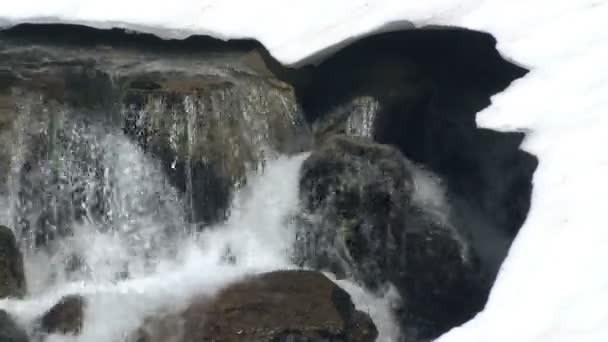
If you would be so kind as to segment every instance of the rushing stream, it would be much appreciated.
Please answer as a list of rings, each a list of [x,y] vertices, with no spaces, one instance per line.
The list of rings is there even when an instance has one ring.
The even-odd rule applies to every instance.
[[[21,324],[31,328],[35,320],[63,296],[76,293],[84,295],[88,302],[83,330],[80,336],[51,336],[50,341],[83,341],[90,342],[123,341],[141,325],[145,317],[159,310],[180,310],[192,295],[212,294],[223,286],[248,274],[296,267],[291,263],[296,221],[292,219],[298,210],[298,184],[300,167],[307,153],[270,160],[259,171],[252,171],[245,186],[237,191],[232,202],[229,218],[223,223],[199,231],[187,221],[183,200],[166,179],[159,164],[117,128],[102,120],[94,121],[65,112],[52,113],[38,126],[32,126],[34,113],[25,106],[17,130],[18,148],[13,155],[7,195],[3,200],[8,209],[1,223],[13,227],[23,249],[30,295],[24,300],[0,300],[0,308],[14,315]],[[389,303],[397,297],[389,292],[385,300],[371,295],[351,283],[341,281],[342,286],[349,291],[358,307],[373,316],[384,340],[397,333],[392,321]]]

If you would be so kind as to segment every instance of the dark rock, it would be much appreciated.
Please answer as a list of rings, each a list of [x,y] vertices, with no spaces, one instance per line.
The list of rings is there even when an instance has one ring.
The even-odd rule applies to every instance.
[[[14,321],[6,311],[0,310],[0,342],[28,342],[29,340],[26,334]]]
[[[40,318],[40,328],[44,333],[59,334],[67,334],[76,335],[80,333],[84,319],[84,311],[86,306],[86,302],[84,298],[78,295],[70,295],[63,298],[46,313]]]
[[[397,55],[387,50],[375,51],[373,58],[364,48],[349,48],[323,63],[313,73],[312,85],[298,89],[300,98],[309,120],[313,122],[314,134],[317,142],[321,144],[325,137],[337,134],[342,134],[372,138],[382,133],[384,125],[401,125],[397,117],[387,117],[387,113],[399,112],[405,114],[418,112],[427,102],[432,89],[432,81],[416,63],[406,55]],[[356,66],[361,64],[367,65],[364,69]]]
[[[400,152],[395,149],[374,143],[369,140],[336,136],[310,155],[301,168],[300,193],[303,205],[312,218],[322,220],[305,226],[299,237],[300,241],[306,242],[302,247],[300,256],[307,264],[316,268],[326,267],[332,265],[331,270],[335,273],[352,276],[373,288],[387,280],[387,271],[403,269],[404,260],[398,251],[404,244],[404,226],[413,185],[412,174]]]
[[[392,282],[400,292],[404,302],[401,317],[404,329],[410,338],[429,338],[466,321],[483,307],[489,287],[479,270],[477,257],[467,244],[465,237],[438,213],[431,212],[419,198],[419,187],[425,185],[419,169],[394,148],[375,143],[367,139],[336,136],[314,152],[303,164],[300,183],[301,199],[305,211],[296,245],[298,261],[317,269],[328,269],[340,275],[352,277],[374,290],[387,282]]]
[[[445,180],[452,202],[452,219],[471,236],[471,242],[480,254],[483,270],[493,279],[507,253],[511,242],[524,221],[530,206],[533,174],[538,162],[537,158],[519,149],[525,134],[512,132],[497,132],[477,127],[475,118],[478,112],[489,105],[491,96],[503,90],[513,81],[525,75],[527,70],[503,58],[496,49],[496,40],[486,33],[451,27],[425,27],[420,29],[383,33],[363,38],[342,49],[310,71],[310,80],[296,87],[299,100],[315,130],[314,134],[320,144],[327,134],[345,133],[351,135],[360,135],[348,127],[363,113],[368,119],[363,125],[359,122],[359,128],[365,128],[377,142],[396,146],[412,161],[424,165]],[[374,106],[360,106],[361,98]]]
[[[320,273],[309,271],[280,271],[263,274],[246,279],[230,286],[219,293],[216,298],[196,298],[181,314],[148,321],[135,340],[139,342],[161,342],[172,336],[172,342],[220,341],[303,341],[310,342],[333,341],[371,342],[375,340],[377,333],[375,326],[367,314],[356,311],[348,294]]]
[[[26,291],[26,284],[22,257],[11,229],[4,226],[0,226],[0,298],[11,297],[21,297],[25,295]]]
[[[91,216],[100,226],[111,227],[103,186],[86,193],[82,184],[64,186],[60,159],[66,155],[66,132],[76,123],[83,126],[101,124],[107,131],[124,133],[159,161],[180,196],[169,201],[184,201],[188,221],[204,226],[225,218],[233,189],[246,182],[246,171],[261,167],[269,154],[298,152],[310,146],[309,124],[313,125],[317,148],[305,166],[302,186],[311,193],[302,198],[307,208],[299,243],[301,262],[355,277],[373,289],[389,279],[404,293],[404,330],[411,336],[433,336],[466,319],[482,306],[494,277],[528,211],[537,158],[518,149],[525,134],[496,132],[477,128],[475,114],[490,104],[490,98],[528,71],[503,59],[496,49],[496,40],[489,34],[455,28],[428,28],[378,34],[360,39],[316,65],[293,70],[279,65],[257,41],[222,41],[195,36],[184,41],[162,40],[150,35],[131,35],[119,30],[101,31],[73,25],[22,25],[0,33],[0,193],[6,193],[6,177],[17,179],[16,229],[31,245],[40,246],[71,234],[71,226]],[[394,149],[363,142],[332,143],[335,134],[367,137],[395,147],[414,162],[425,166],[445,180],[451,207],[448,220],[430,215],[427,209],[412,202],[412,163],[398,156]],[[99,184],[109,184],[99,170],[104,169],[104,159],[89,155],[91,143],[68,140],[78,157],[73,161]],[[24,153],[22,165],[10,165],[17,141]],[[167,236],[184,226],[181,222],[167,226]],[[147,253],[166,240],[163,231]],[[150,210],[163,218],[162,203]],[[72,263],[73,268],[82,268],[81,263]]]

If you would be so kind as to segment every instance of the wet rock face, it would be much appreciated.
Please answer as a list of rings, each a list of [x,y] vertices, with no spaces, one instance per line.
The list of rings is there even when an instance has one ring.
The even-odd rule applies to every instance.
[[[5,342],[28,342],[29,340],[26,334],[14,321],[9,314],[2,310],[0,310],[0,341]]]
[[[17,245],[14,235],[10,229],[4,226],[0,226],[0,298],[13,297],[21,297],[25,295],[26,291],[26,285],[23,264],[22,256]]]
[[[483,307],[489,286],[480,271],[476,252],[467,245],[465,237],[442,216],[429,210],[429,202],[420,191],[430,191],[422,187],[432,187],[413,163],[409,161],[395,148],[375,143],[367,139],[336,136],[310,155],[302,167],[300,184],[301,198],[305,211],[296,245],[297,257],[302,264],[319,269],[328,269],[338,274],[355,279],[372,289],[378,289],[389,281],[396,286],[403,299],[403,306],[399,313],[405,333],[409,338],[431,338],[451,327],[463,323]]]
[[[405,261],[398,251],[404,246],[403,231],[413,187],[412,174],[400,152],[387,146],[376,144],[369,140],[336,136],[322,147],[312,153],[302,166],[300,188],[302,201],[310,222],[303,225],[298,240],[306,243],[297,246],[301,249],[300,259],[316,268],[322,268],[330,266],[332,271],[339,274],[352,276],[372,287],[383,284],[387,279],[389,270],[401,271]]]
[[[163,167],[179,189],[191,196],[191,221],[196,222],[212,223],[225,217],[233,185],[244,183],[247,172],[258,169],[264,161],[278,154],[291,154],[305,150],[310,146],[309,132],[291,86],[272,78],[238,72],[191,76],[184,74],[158,74],[138,75],[129,84],[123,99],[127,133],[137,138],[141,145],[162,161]]]
[[[310,133],[292,86],[279,80],[264,61],[266,53],[258,44],[248,43],[223,44],[211,39],[196,40],[189,48],[152,38],[131,38],[126,35],[105,35],[92,29],[49,27],[37,33],[35,28],[18,28],[0,32],[0,141],[13,142],[0,146],[0,168],[3,187],[9,176],[20,188],[10,190],[18,195],[16,230],[33,245],[41,246],[54,239],[72,234],[71,225],[86,219],[105,220],[110,211],[103,202],[110,175],[104,174],[103,136],[124,134],[141,146],[162,168],[186,205],[188,222],[204,226],[223,220],[226,216],[233,189],[246,182],[247,172],[261,167],[266,159],[276,154],[289,154],[307,150],[311,144]],[[97,185],[92,189],[86,184],[71,184],[62,174],[69,158],[76,159],[73,164]],[[11,156],[18,156],[16,165]],[[69,148],[72,155],[64,155]]]
[[[307,117],[313,124],[315,138],[321,142],[324,137],[336,134],[343,134],[375,138],[381,133],[385,124],[390,127],[400,126],[404,122],[397,116],[387,118],[387,113],[397,112],[401,113],[418,112],[425,105],[432,90],[432,81],[410,57],[393,53],[400,46],[385,47],[379,50],[370,51],[356,45],[340,52],[320,65],[311,73],[312,80],[304,86],[298,88],[298,96],[306,112]],[[358,44],[366,44],[364,40]],[[359,66],[366,65],[365,69]]]
[[[41,317],[40,322],[40,328],[42,332],[52,334],[64,334],[77,335],[81,331],[84,319],[84,313],[86,302],[84,298],[78,295],[71,295],[62,298],[60,301]]]
[[[254,276],[227,287],[214,298],[200,298],[193,300],[186,310],[180,314],[159,319],[151,319],[139,333],[138,342],[161,342],[170,337],[176,342],[215,341],[305,341],[313,342],[332,341],[370,342],[375,340],[377,331],[369,316],[355,309],[348,294],[320,273],[309,271],[279,271]]]

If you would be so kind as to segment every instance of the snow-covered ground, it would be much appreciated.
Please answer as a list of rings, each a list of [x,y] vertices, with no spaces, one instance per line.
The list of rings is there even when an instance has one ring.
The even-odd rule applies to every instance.
[[[222,38],[257,38],[283,63],[296,63],[345,40],[379,29],[431,24],[452,25],[490,32],[498,39],[498,48],[504,56],[532,70],[526,77],[517,81],[506,91],[494,97],[492,105],[477,116],[481,126],[499,130],[522,130],[530,133],[522,148],[540,157],[540,164],[534,178],[534,191],[531,211],[504,264],[485,310],[472,321],[440,338],[441,342],[560,341],[569,342],[608,341],[608,274],[604,267],[608,257],[608,227],[604,220],[608,205],[604,196],[608,191],[608,88],[608,0],[374,0],[313,0],[288,3],[284,0],[177,0],[169,1],[129,0],[27,0],[6,1],[0,7],[0,25],[28,22],[65,22],[85,24],[101,28],[122,27],[154,33],[164,37],[182,38],[191,34],[209,34]]]

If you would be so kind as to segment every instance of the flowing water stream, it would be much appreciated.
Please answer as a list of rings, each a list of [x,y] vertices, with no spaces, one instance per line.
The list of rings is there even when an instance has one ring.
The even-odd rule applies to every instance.
[[[13,227],[24,253],[29,295],[25,300],[1,300],[0,307],[15,316],[22,325],[31,328],[35,320],[63,296],[76,293],[85,296],[88,302],[82,334],[78,336],[51,336],[49,341],[79,341],[94,342],[123,341],[142,324],[145,317],[159,310],[178,310],[186,305],[190,296],[204,294],[212,295],[224,286],[249,274],[296,267],[291,262],[296,222],[293,218],[298,210],[298,184],[300,167],[308,153],[273,158],[248,176],[246,185],[238,189],[233,198],[228,219],[220,224],[201,230],[189,223],[187,201],[167,180],[159,162],[146,153],[108,118],[80,115],[61,109],[35,108],[35,100],[25,99],[20,107],[20,117],[14,134],[15,142],[3,203],[2,224]],[[348,281],[338,281],[350,293],[357,307],[371,315],[380,331],[380,341],[393,340],[398,332],[390,312],[390,303],[397,297],[390,291],[383,297],[371,295]]]

